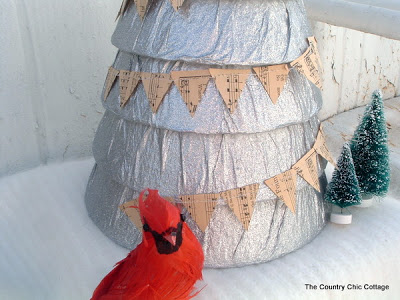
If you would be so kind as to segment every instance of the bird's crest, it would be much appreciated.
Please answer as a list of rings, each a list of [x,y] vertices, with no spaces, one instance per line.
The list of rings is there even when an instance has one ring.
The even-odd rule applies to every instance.
[[[143,224],[147,223],[151,228],[153,230],[159,233],[161,233],[167,230],[172,227],[177,227],[177,224],[181,221],[180,211],[177,207],[168,201],[164,199],[159,195],[157,190],[149,189],[142,191],[139,197],[139,208],[142,221]]]

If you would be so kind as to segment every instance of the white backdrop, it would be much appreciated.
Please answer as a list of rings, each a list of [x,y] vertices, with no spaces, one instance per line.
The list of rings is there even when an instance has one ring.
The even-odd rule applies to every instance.
[[[91,154],[92,139],[103,111],[99,98],[108,67],[113,61],[117,49],[109,42],[115,25],[114,21],[120,5],[120,0],[76,0],[72,1],[50,0],[0,0],[0,175],[15,172],[46,162],[87,156]]]
[[[1,0],[0,5],[0,175],[10,174],[44,163],[90,156],[93,137],[99,121],[104,111],[99,98],[108,67],[113,61],[117,49],[111,45],[110,38],[115,26],[115,18],[122,0],[76,0],[72,1],[50,0]],[[341,112],[366,103],[374,89],[382,88],[386,99],[400,94],[400,42],[319,23],[315,23],[314,27],[325,69],[324,106],[319,117],[323,119]]]
[[[324,75],[323,96],[324,104],[319,116],[323,120],[339,113],[369,103],[372,92],[377,89],[382,89],[385,100],[400,95],[400,41],[396,41],[374,35],[362,33],[354,30],[328,25],[321,23],[313,23],[314,33],[319,43],[319,48],[322,61],[324,65]]]

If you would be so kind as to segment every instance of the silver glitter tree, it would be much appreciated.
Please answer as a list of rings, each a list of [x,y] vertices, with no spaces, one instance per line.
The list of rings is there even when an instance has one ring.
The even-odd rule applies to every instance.
[[[326,208],[321,195],[298,176],[296,215],[262,182],[291,168],[313,146],[319,127],[318,112],[321,106],[321,94],[319,89],[295,70],[291,70],[287,81],[277,103],[273,104],[260,81],[253,74],[248,78],[235,111],[230,114],[216,87],[214,80],[210,80],[195,115],[191,116],[176,87],[172,85],[156,115],[151,111],[142,83],[124,107],[120,108],[119,83],[115,83],[104,104],[106,111],[97,131],[93,145],[93,152],[96,162],[88,183],[85,200],[89,216],[104,233],[118,244],[131,249],[141,241],[141,233],[119,209],[120,205],[137,197],[140,191],[146,188],[158,189],[162,196],[177,197],[178,195],[215,193],[255,183],[260,184],[250,228],[246,231],[226,203],[220,202],[216,207],[207,229],[203,233],[189,216],[187,222],[202,243],[208,267],[238,266],[267,261],[299,248],[315,237],[325,224]],[[302,0],[233,0],[185,1],[179,12],[175,12],[168,0],[150,0],[145,17],[142,21],[133,4],[121,18],[112,37],[112,42],[119,50],[113,65],[115,69],[145,72],[164,73],[182,70],[201,70],[212,68],[248,69],[255,66],[272,65],[291,62],[300,56],[308,47],[307,39],[311,34]],[[319,170],[322,189],[326,184],[323,170]]]

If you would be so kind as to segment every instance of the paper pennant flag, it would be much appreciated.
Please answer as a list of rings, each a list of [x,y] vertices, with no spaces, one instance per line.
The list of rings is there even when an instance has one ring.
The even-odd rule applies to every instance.
[[[169,89],[172,82],[172,78],[171,78],[170,74],[160,73],[152,73],[142,72],[141,77],[147,97],[150,103],[150,106],[153,112],[156,113],[160,105],[163,100],[165,95]]]
[[[197,109],[199,103],[205,91],[210,78],[210,72],[207,70],[198,70],[194,71],[172,71],[171,76],[183,99],[192,117],[193,117]]]
[[[143,225],[141,220],[140,213],[138,207],[138,202],[139,204],[138,198],[131,201],[125,203],[119,206],[119,207],[129,218],[134,225],[140,230],[142,229]],[[171,197],[162,197],[166,200],[172,203],[175,203],[175,199]],[[144,200],[145,202],[145,197]]]
[[[179,9],[183,4],[185,0],[170,0],[171,3],[173,7],[177,12]]]
[[[143,21],[144,16],[146,13],[148,2],[148,0],[134,0],[137,10],[137,11]]]
[[[313,147],[318,154],[320,155],[332,164],[336,169],[337,167],[337,166],[334,160],[331,155],[330,151],[328,150],[323,132],[320,129],[317,136],[317,138]]]
[[[250,185],[234,189],[223,192],[220,194],[222,199],[224,199],[235,214],[246,230],[248,230],[253,213],[255,205],[255,203],[259,188],[259,183]]]
[[[311,37],[309,37],[308,40],[309,43],[312,48],[312,49],[315,54],[317,62],[318,62],[320,74],[322,74],[322,63],[318,49],[317,45],[317,41],[315,37],[313,36]]]
[[[197,195],[190,195],[180,196],[181,201],[188,211],[193,219],[204,233],[206,229],[213,213],[218,199],[220,198],[219,194],[199,194]]]
[[[129,202],[127,202],[123,204],[119,207],[129,218],[134,225],[139,229],[141,229],[143,225],[142,224],[140,215],[139,210],[138,208],[134,208],[137,207],[138,207],[138,199],[136,199]],[[132,206],[134,206],[136,207],[132,207]]]
[[[279,199],[283,201],[290,210],[295,214],[296,208],[296,172],[293,168],[283,173],[277,175],[265,181],[265,184],[277,195]]]
[[[230,113],[234,112],[238,104],[239,99],[242,91],[246,83],[248,77],[251,71],[250,69],[246,70],[228,69],[209,69],[211,76],[215,78],[215,82],[218,89]]]
[[[283,64],[279,65],[255,67],[253,69],[269,95],[273,103],[276,104],[279,97],[287,80],[289,71],[287,64]]]
[[[120,9],[116,18],[116,20],[125,13],[129,6],[133,1],[131,0],[123,0],[122,4],[121,5]]]
[[[111,66],[109,68],[106,80],[106,86],[104,94],[104,100],[105,102],[117,77],[119,73],[119,70],[115,69]]]
[[[120,96],[121,100],[120,105],[122,107],[124,107],[132,95],[138,84],[140,80],[140,73],[138,72],[132,72],[124,70],[120,70],[119,77]]]
[[[318,174],[317,163],[317,154],[315,150],[311,149],[308,153],[301,158],[294,166],[293,169],[295,169],[298,175],[299,175],[306,181],[315,189],[320,192],[320,187]]]
[[[318,66],[319,65],[315,62],[317,61],[316,54],[311,46],[309,46],[306,52],[303,54],[298,58],[292,62],[290,63],[291,67],[295,68],[298,72],[304,76],[313,83],[319,88],[321,89],[322,87],[322,83]]]

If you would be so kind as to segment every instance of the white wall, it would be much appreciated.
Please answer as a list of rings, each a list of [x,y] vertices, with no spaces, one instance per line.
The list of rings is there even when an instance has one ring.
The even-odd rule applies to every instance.
[[[113,61],[116,51],[109,41],[115,26],[115,18],[122,0],[77,0],[71,1],[51,0],[0,0],[0,175],[13,173],[51,161],[90,156],[93,137],[103,112],[102,106],[99,98],[108,67]],[[400,94],[399,66],[400,60],[400,42],[319,23],[314,23],[314,30],[319,42],[319,46],[325,69],[324,106],[319,117],[324,119],[337,113],[367,103],[374,88],[383,88],[386,99]]]
[[[313,31],[318,41],[321,58],[324,65],[324,83],[323,96],[324,104],[320,114],[320,119],[325,119],[338,113],[360,106],[364,105],[370,101],[370,97],[373,91],[379,88],[383,90],[384,98],[387,99],[400,95],[400,41],[396,41],[370,34],[363,33],[353,30],[317,22],[313,23]]]
[[[81,157],[90,155],[93,136],[103,112],[99,98],[108,67],[113,61],[116,51],[109,41],[115,25],[114,21],[120,5],[120,0],[73,1],[49,0],[1,0],[0,5],[0,175],[14,172],[50,161]]]

